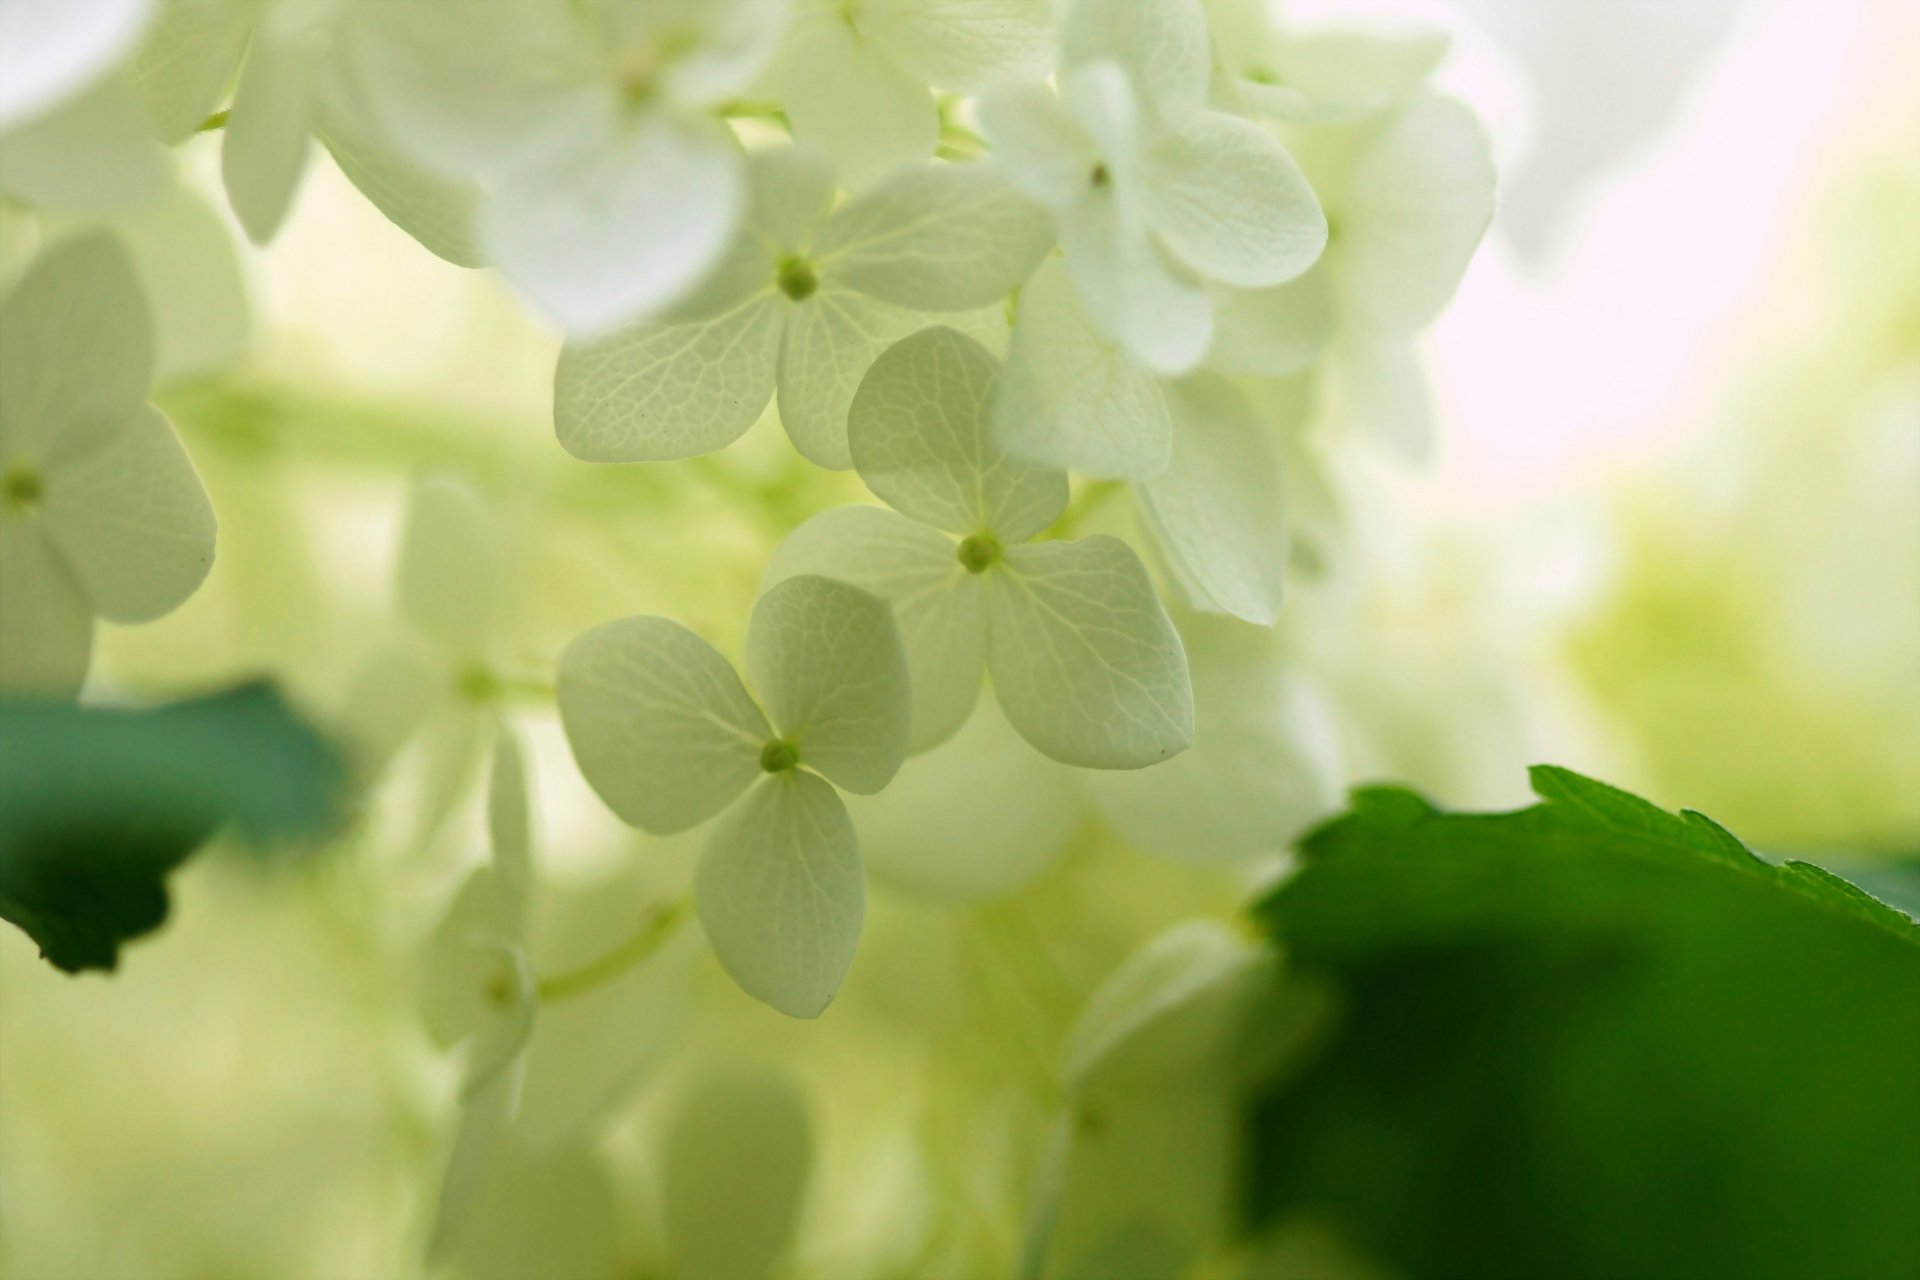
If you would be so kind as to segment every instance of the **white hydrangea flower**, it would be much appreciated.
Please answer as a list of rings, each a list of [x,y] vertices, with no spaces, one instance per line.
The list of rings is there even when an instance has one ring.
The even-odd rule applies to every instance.
[[[864,918],[865,886],[856,831],[835,786],[860,794],[877,792],[894,776],[906,752],[912,703],[901,639],[887,604],[850,584],[802,575],[771,586],[755,604],[745,641],[745,669],[768,710],[762,711],[727,660],[693,632],[663,617],[634,617],[606,624],[581,635],[560,659],[558,698],[563,723],[583,775],[617,816],[657,834],[686,830],[726,811],[709,836],[694,879],[697,911],[721,964],[748,994],[793,1017],[817,1017],[833,998],[853,958]]]
[[[0,5],[0,132],[68,103],[115,68],[130,54],[155,14],[155,0],[5,0]]]
[[[410,0],[363,7],[348,29],[347,75],[371,99],[396,146],[445,177],[482,184],[477,231],[483,257],[573,334],[600,333],[666,307],[704,278],[729,241],[745,200],[739,144],[713,112],[752,83],[776,47],[785,20],[783,0],[492,0],[478,22],[470,0]]]
[[[1216,59],[1215,97],[1236,111],[1294,124],[1321,125],[1356,122],[1410,100],[1445,57],[1451,43],[1443,32],[1414,28],[1395,30],[1334,26],[1303,28],[1275,24],[1265,0],[1206,0]]]
[[[953,735],[967,720],[988,671],[1002,710],[1031,745],[1056,760],[1092,768],[1136,769],[1170,759],[1189,745],[1194,727],[1191,695],[1183,649],[1140,561],[1124,543],[1110,537],[1031,543],[1064,510],[1068,491],[1065,475],[1008,458],[991,440],[989,422],[999,365],[981,344],[950,328],[936,327],[911,335],[883,353],[863,381],[848,418],[852,459],[867,486],[896,510],[850,506],[826,511],[800,527],[776,550],[768,569],[768,582],[797,574],[830,573],[893,601],[913,670],[913,746],[922,751]]]
[[[88,671],[94,617],[122,623],[150,621],[174,610],[196,590],[213,563],[216,521],[192,464],[166,420],[145,399],[155,366],[152,326],[133,267],[118,243],[91,233],[60,244],[36,262],[0,306],[0,688],[63,698],[77,693]]]
[[[1037,85],[1007,87],[981,98],[981,125],[1018,185],[1054,212],[1072,279],[1101,328],[1157,374],[1180,374],[1198,365],[1212,338],[1213,318],[1204,280],[1250,288],[1280,285],[1311,266],[1325,242],[1325,223],[1311,187],[1275,136],[1245,119],[1206,108],[1211,62],[1205,16],[1196,0],[1137,5],[1078,0],[1066,19],[1059,95]]]
[[[140,105],[119,76],[110,76],[47,110],[0,130],[0,196],[43,210],[77,214],[119,214],[151,202],[166,190],[174,172],[171,158],[155,138]]]
[[[1050,70],[1054,41],[1045,0],[801,0],[773,79],[796,138],[827,153],[849,188],[858,189],[893,166],[928,158],[940,134],[940,117],[930,89],[973,95],[1000,78],[1038,79]]]
[[[930,163],[905,166],[829,213],[834,183],[825,163],[798,148],[778,147],[756,152],[749,159],[749,204],[740,232],[714,276],[689,300],[662,319],[564,350],[556,374],[554,415],[560,442],[574,455],[591,461],[628,462],[684,458],[717,450],[737,439],[759,417],[777,387],[781,419],[800,453],[822,467],[852,466],[846,440],[847,411],[861,378],[883,349],[924,324],[920,312],[957,312],[996,304],[1024,281],[1053,245],[1046,214],[1009,185],[996,165]]]

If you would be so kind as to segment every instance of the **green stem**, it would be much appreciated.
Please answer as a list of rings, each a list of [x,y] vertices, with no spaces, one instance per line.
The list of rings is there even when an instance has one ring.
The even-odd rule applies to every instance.
[[[230,111],[224,109],[215,112],[209,116],[198,126],[196,131],[202,133],[216,131],[225,127],[229,119]]]
[[[537,980],[536,993],[541,1002],[550,1003],[582,994],[613,980],[652,956],[661,948],[690,912],[686,900],[677,900],[658,907],[635,935],[610,952],[578,968]]]

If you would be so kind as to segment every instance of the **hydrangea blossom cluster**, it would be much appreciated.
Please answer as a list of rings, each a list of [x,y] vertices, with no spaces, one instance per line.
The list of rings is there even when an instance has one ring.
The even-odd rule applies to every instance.
[[[704,830],[693,905],[721,965],[747,993],[796,1018],[824,1012],[857,954],[866,898],[862,844],[893,879],[954,900],[1000,893],[1040,873],[1091,819],[1166,857],[1234,861],[1273,851],[1328,798],[1323,728],[1297,695],[1269,629],[1280,618],[1318,454],[1341,428],[1419,449],[1427,426],[1411,341],[1446,305],[1492,214],[1490,148],[1470,112],[1427,86],[1445,44],[1429,36],[1293,29],[1233,0],[6,0],[0,10],[0,195],[24,208],[41,252],[6,296],[0,335],[0,689],[72,697],[85,681],[91,620],[150,620],[191,595],[212,560],[214,517],[181,446],[145,398],[156,374],[216,365],[223,316],[171,296],[165,279],[232,275],[219,217],[181,184],[169,147],[217,133],[225,198],[248,239],[265,245],[286,221],[317,142],[375,206],[432,254],[498,274],[565,337],[552,388],[557,447],[590,464],[671,463],[726,449],[773,410],[810,465],[853,474],[875,500],[814,512],[771,552],[737,665],[724,642],[666,617],[617,618],[530,662],[501,615],[502,516],[460,480],[422,481],[407,526],[398,599],[414,638],[363,680],[344,720],[364,747],[370,782],[407,737],[437,741],[423,831],[459,805],[488,755],[494,853],[437,933],[428,966],[436,1037],[467,1042],[476,1152],[512,1110],[539,997],[523,941],[538,878],[509,694],[553,697],[581,774],[618,817],[652,834]]]

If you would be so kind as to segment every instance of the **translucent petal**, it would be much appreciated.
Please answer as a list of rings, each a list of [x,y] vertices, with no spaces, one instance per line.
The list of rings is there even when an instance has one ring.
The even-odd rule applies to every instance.
[[[856,833],[842,801],[829,782],[804,770],[791,770],[762,780],[714,829],[695,875],[697,914],[721,964],[747,994],[792,1017],[812,1018],[823,1012],[839,988],[856,950],[864,918],[865,886]]]
[[[1092,138],[1064,101],[1043,84],[1014,83],[997,86],[980,97],[977,107],[982,130],[992,144],[995,158],[1005,166],[1010,181],[1029,196],[1055,210],[1066,208],[1081,194],[1100,155]]]
[[[531,910],[534,874],[533,855],[533,815],[526,755],[517,735],[504,725],[496,738],[489,779],[488,802],[488,827],[494,879],[500,904],[502,930],[510,936],[525,938]]]
[[[860,28],[916,78],[946,92],[975,93],[997,78],[1040,78],[1050,72],[1055,47],[1046,0],[867,0],[860,12]]]
[[[1204,276],[1248,289],[1276,285],[1298,276],[1318,258],[1326,243],[1326,221],[1305,176],[1277,140],[1263,128],[1237,117],[1207,110],[1187,116],[1153,141],[1146,154],[1145,210],[1148,224],[1175,255]]]
[[[414,486],[401,542],[395,596],[401,612],[415,628],[462,657],[477,658],[485,654],[498,622],[503,565],[509,553],[505,531],[485,498],[463,481],[444,475],[425,477]]]
[[[862,835],[863,854],[869,871],[910,892],[939,901],[976,901],[1012,892],[1053,865],[1085,821],[1071,770],[1028,751],[997,706],[983,701],[959,733],[932,752],[909,761],[887,789],[875,796],[851,798],[848,806]]]
[[[992,533],[1008,543],[1024,541],[1054,521],[1065,508],[1068,492],[1065,475],[1007,457],[991,434],[991,417],[998,386],[999,364],[981,344],[949,327],[933,327],[908,336],[884,352],[867,373],[848,415],[849,444],[856,467],[867,487],[902,513],[957,534]]]
[[[655,113],[628,125],[617,145],[603,150],[590,143],[549,152],[538,166],[520,170],[494,186],[479,212],[478,235],[486,258],[531,299],[552,314],[571,335],[592,336],[665,309],[697,284],[725,251],[744,201],[743,165],[735,142],[719,122],[686,123]]]
[[[92,234],[61,243],[40,257],[0,306],[0,451],[39,453],[71,420],[125,413],[144,400],[154,369],[154,342],[150,316],[132,263],[123,247],[104,235]]]
[[[482,866],[468,876],[428,942],[422,957],[421,1010],[428,1033],[438,1045],[449,1046],[470,1040],[465,1090],[472,1091],[506,1066],[526,1043],[536,999],[532,974],[516,935],[503,926],[509,923],[496,871]]]
[[[1254,291],[1217,286],[1210,290],[1214,311],[1214,338],[1202,365],[1218,373],[1264,376],[1287,376],[1309,369],[1325,351],[1332,337],[1335,317],[1324,260],[1287,284]]]
[[[912,697],[910,752],[924,751],[955,733],[975,706],[985,669],[986,637],[981,583],[958,564],[954,540],[896,513],[875,507],[849,506],[825,510],[797,528],[776,547],[767,568],[764,586],[803,574],[816,574],[848,582],[891,603],[909,668]]]
[[[752,611],[744,647],[747,674],[784,738],[797,748],[801,762],[848,790],[866,794],[881,789],[898,769],[908,745],[912,702],[905,655],[889,604],[867,591],[823,576],[806,575],[780,581],[762,594]]]
[[[1494,173],[1490,145],[1482,125],[1466,107],[1448,98],[1422,97],[1387,120],[1378,135],[1354,161],[1334,212],[1339,234],[1335,298],[1343,323],[1376,334],[1408,334],[1432,322],[1451,298],[1490,221],[1494,202]]]
[[[0,130],[66,102],[114,66],[134,48],[156,8],[152,0],[9,0],[0,7]]]
[[[1373,341],[1354,335],[1337,340],[1330,350],[1326,362],[1328,417],[1349,425],[1412,462],[1425,462],[1433,449],[1434,426],[1428,384],[1416,351],[1410,343],[1388,339]]]
[[[79,583],[37,523],[0,515],[0,692],[64,699],[77,695],[85,681],[90,660],[93,616]]]
[[[48,449],[43,516],[49,536],[58,544],[97,613],[115,622],[145,622],[168,613],[186,600],[205,578],[213,563],[216,520],[196,472],[169,424],[156,410],[142,406],[111,417],[94,417],[75,423]]]
[[[273,238],[291,205],[308,157],[310,133],[317,114],[316,56],[303,47],[290,46],[261,35],[254,39],[241,75],[222,143],[222,176],[233,210],[254,244],[266,244]]]
[[[857,33],[835,6],[814,5],[797,14],[780,65],[781,96],[796,139],[825,153],[832,160],[843,185],[857,191],[894,166],[925,160],[934,150],[939,130],[938,114],[928,88],[901,69],[876,44]]]
[[[1153,3],[1115,3],[1111,0],[1073,0],[1062,29],[1061,64],[1070,68],[1105,61],[1117,63],[1133,77],[1150,107],[1161,114],[1176,115],[1199,109],[1205,100],[1211,72],[1212,56],[1205,13],[1199,0],[1157,0]]]
[[[799,453],[818,466],[843,470],[853,466],[847,439],[848,410],[865,373],[885,348],[927,324],[924,317],[847,289],[824,288],[788,310],[777,375],[780,418]]]
[[[511,1118],[520,1083],[519,1070],[501,1071],[464,1101],[454,1140],[441,1181],[439,1197],[427,1248],[428,1260],[438,1262],[451,1257],[457,1241],[464,1235],[495,1150]]]
[[[145,106],[161,141],[170,145],[189,139],[228,96],[258,13],[253,6],[216,0],[171,0],[162,4],[137,53],[125,70],[126,80]]]
[[[1090,768],[1140,768],[1167,760],[1187,748],[1193,737],[1192,695],[1181,641],[1155,595],[1146,571],[1133,551],[1115,538],[1099,535],[1078,541],[1041,543],[1011,548],[989,585],[990,673],[1001,705],[1011,723],[1035,748],[1062,762]]]
[[[994,418],[994,432],[1009,454],[1098,477],[1147,478],[1164,469],[1170,458],[1172,425],[1161,381],[1093,326],[1062,264],[1049,261],[1022,291]]]
[[[751,152],[747,160],[749,200],[743,228],[744,238],[753,238],[763,255],[776,263],[780,255],[809,247],[832,205],[835,189],[833,166],[819,154],[801,146],[771,146]]]
[[[1286,672],[1270,634],[1223,619],[1192,619],[1183,627],[1195,697],[1194,745],[1180,756],[1154,769],[1082,775],[1082,788],[1101,815],[1126,842],[1156,855],[1181,862],[1227,862],[1280,853],[1308,825],[1325,817],[1339,800],[1338,751],[1332,726],[1323,708]]]
[[[718,1070],[693,1072],[679,1094],[667,1126],[661,1172],[661,1214],[672,1275],[683,1280],[758,1280],[774,1274],[794,1235],[812,1169],[814,1150],[806,1099],[786,1073],[731,1062]]]
[[[499,726],[499,717],[491,707],[479,705],[463,697],[444,695],[431,704],[414,743],[413,764],[418,800],[410,839],[414,847],[427,848],[438,838],[452,817],[472,795],[482,775],[489,745]]]
[[[864,292],[899,306],[926,311],[962,311],[999,302],[1025,281],[1053,247],[1053,225],[1045,209],[1018,192],[997,163],[983,161],[963,164],[931,163],[898,167],[837,210],[822,229],[816,248],[816,261],[824,277],[841,286]]]
[[[1330,29],[1276,34],[1266,49],[1261,70],[1277,84],[1297,95],[1306,109],[1288,112],[1282,117],[1306,124],[1329,125],[1361,120],[1409,99],[1444,57],[1450,41],[1442,32],[1385,35],[1367,31]],[[1252,85],[1247,88],[1257,91],[1268,86]]]
[[[141,106],[118,79],[109,79],[0,135],[0,192],[30,206],[59,212],[115,214],[158,197],[170,179],[173,162],[154,138]]]
[[[224,371],[245,356],[253,337],[252,306],[235,239],[224,217],[188,187],[180,184],[156,202],[117,220],[114,225],[129,253],[142,290],[152,307],[156,344],[156,380],[160,382]]]
[[[1202,375],[1178,383],[1170,392],[1176,423],[1172,465],[1139,489],[1144,513],[1172,568],[1202,606],[1261,625],[1271,625],[1279,616],[1283,598],[1287,553],[1288,515],[1278,462],[1260,420],[1242,395],[1221,377]]]
[[[557,695],[562,721],[582,774],[614,812],[629,823],[660,834],[696,826],[725,807],[760,774],[759,754],[772,731],[727,661],[693,631],[661,617],[635,617],[608,623],[584,633],[564,652],[558,667]]]
[[[656,67],[661,95],[681,109],[704,111],[748,92],[785,35],[788,0],[596,0],[589,6],[607,43],[644,64],[650,60]]]
[[[427,653],[418,642],[378,652],[350,681],[333,724],[341,740],[352,750],[357,777],[366,782],[380,777],[408,741],[450,695],[455,675],[440,653]]]
[[[1140,210],[1116,188],[1089,189],[1061,219],[1060,240],[1069,272],[1091,316],[1145,367],[1169,377],[1189,371],[1200,361],[1210,343],[1212,331],[1211,305],[1203,286],[1188,273],[1169,263],[1151,236]]]
[[[482,266],[474,228],[479,192],[473,185],[448,179],[419,166],[380,137],[374,122],[361,118],[365,113],[341,109],[334,101],[326,101],[315,131],[343,174],[387,218],[434,255],[461,267]]]

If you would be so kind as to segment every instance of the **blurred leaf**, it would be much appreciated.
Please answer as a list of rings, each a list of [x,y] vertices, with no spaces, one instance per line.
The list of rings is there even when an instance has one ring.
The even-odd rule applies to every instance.
[[[69,972],[116,968],[120,943],[159,927],[169,911],[165,876],[229,822],[253,845],[320,834],[335,818],[345,774],[337,751],[290,709],[276,689],[265,683],[254,683],[153,709],[91,708],[62,703],[0,699],[0,916],[24,929],[53,965]]]
[[[1395,788],[1359,792],[1352,811],[1306,839],[1303,870],[1256,907],[1300,971],[1334,980],[1345,1010],[1317,1059],[1269,1089],[1252,1111],[1250,1205],[1256,1226],[1287,1219],[1330,1223],[1356,1246],[1409,1276],[1830,1275],[1860,1277],[1920,1275],[1920,926],[1837,877],[1806,864],[1769,865],[1699,814],[1677,815],[1558,768],[1533,771],[1540,806],[1501,815],[1446,814]]]

